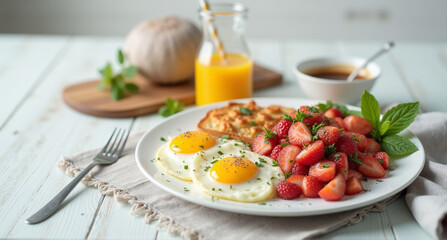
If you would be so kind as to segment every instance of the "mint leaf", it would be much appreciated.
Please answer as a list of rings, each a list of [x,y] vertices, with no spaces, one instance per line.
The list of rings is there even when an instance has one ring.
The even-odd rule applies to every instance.
[[[386,136],[397,134],[409,126],[414,120],[418,113],[419,109],[419,102],[412,102],[400,104],[392,108],[385,113],[382,120],[383,123],[389,120],[390,125],[385,135]]]
[[[375,128],[377,128],[380,121],[380,106],[379,104],[373,95],[371,95],[368,91],[364,90],[364,92],[361,97],[361,112],[364,118],[368,120],[373,126]]]
[[[126,83],[125,86],[126,89],[132,92],[137,92],[139,89],[137,85],[133,83]]]
[[[382,121],[380,125],[380,135],[383,135],[381,136],[385,135],[385,134],[388,130],[390,126],[391,122],[387,120],[388,121]]]
[[[123,89],[117,86],[112,86],[112,97],[114,100],[118,100],[122,98],[124,96],[124,92]]]
[[[118,52],[118,60],[121,65],[124,64],[124,57],[123,53],[121,49],[119,49]]]
[[[161,116],[166,117],[170,116],[183,110],[184,106],[185,105],[177,101],[170,98],[168,98],[165,100],[165,104],[167,105],[161,107],[158,112]]]
[[[138,68],[134,66],[129,66],[124,69],[124,76],[127,78],[132,78],[137,74],[138,70]]]
[[[405,138],[398,135],[391,135],[383,138],[381,145],[382,149],[383,150],[390,155],[394,156],[398,156],[407,155],[417,151],[418,149],[412,142]]]

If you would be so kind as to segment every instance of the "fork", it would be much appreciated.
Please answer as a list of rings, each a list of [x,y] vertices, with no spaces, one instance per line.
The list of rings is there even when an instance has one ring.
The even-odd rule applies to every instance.
[[[75,178],[50,201],[38,211],[29,218],[24,221],[29,224],[34,224],[39,223],[45,220],[53,214],[59,207],[63,201],[89,171],[93,169],[97,165],[108,165],[116,162],[119,158],[122,152],[127,141],[129,134],[129,130],[125,136],[126,129],[121,132],[120,128],[115,136],[117,128],[115,128],[112,134],[108,140],[106,144],[98,154],[93,158],[93,162],[89,165]],[[109,145],[113,137],[114,139],[110,146]]]

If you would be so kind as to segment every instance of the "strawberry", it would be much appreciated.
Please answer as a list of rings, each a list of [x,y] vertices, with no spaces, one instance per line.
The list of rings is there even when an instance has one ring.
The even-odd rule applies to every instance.
[[[363,175],[359,172],[355,170],[350,170],[349,169],[347,178],[350,179],[348,178],[354,177],[358,179],[360,182],[363,178]]]
[[[318,193],[324,186],[323,184],[318,181],[315,177],[311,176],[305,176],[302,183],[303,184],[303,188],[302,188],[304,196],[310,198],[318,198]]]
[[[339,129],[344,129],[344,126],[343,119],[339,117],[335,117],[337,118],[331,119],[329,121],[329,125],[332,126],[337,127]]]
[[[303,165],[309,166],[324,158],[325,152],[324,145],[322,141],[321,140],[317,140],[313,142],[312,142],[301,151],[296,158],[297,162]]]
[[[276,145],[273,149],[270,155],[270,159],[271,158],[275,160],[277,160],[278,156],[280,152],[284,147],[283,145]]]
[[[297,162],[295,162],[292,168],[292,175],[308,175],[309,171],[309,167],[307,166],[302,165]]]
[[[364,152],[366,148],[367,142],[367,138],[363,134],[346,131],[343,134],[348,136],[352,138],[355,141],[357,145],[357,149],[362,152]]]
[[[295,162],[295,160],[297,156],[301,151],[302,150],[298,147],[293,145],[287,145],[280,151],[278,157],[277,156],[277,161],[283,173],[286,174],[290,173]]]
[[[357,145],[355,141],[350,137],[346,135],[341,135],[335,145],[336,148],[338,152],[342,152],[344,153],[348,156],[352,155],[356,153],[358,149],[357,150]]]
[[[328,157],[328,160],[332,161],[335,163],[336,167],[336,172],[337,174],[340,173],[346,178],[347,178],[349,170],[349,163],[348,158],[346,154],[341,152],[336,152],[338,153],[333,154]]]
[[[340,137],[340,132],[338,129],[338,128],[331,126],[324,126],[320,128],[319,128],[316,133],[318,135],[318,139],[322,140],[325,146],[327,146],[333,144],[337,142],[339,137]]]
[[[330,108],[332,109],[328,109],[324,114],[324,116],[330,119],[332,119],[336,117],[342,118],[343,116],[343,112],[342,114],[341,110],[334,108]]]
[[[353,176],[354,177],[349,178],[346,182],[346,186],[345,193],[347,195],[354,195],[362,192],[363,191],[363,187],[360,180]]]
[[[373,126],[372,125],[369,121],[364,118],[358,116],[352,115],[350,115],[343,119],[344,125],[346,130],[352,132],[361,133],[359,134],[367,135],[373,130]]]
[[[277,145],[278,141],[276,137],[277,136],[272,136],[267,133],[269,132],[265,132],[256,137],[251,147],[252,151],[261,155],[263,155],[267,156],[272,152],[273,148]]]
[[[386,172],[379,162],[373,157],[371,156],[365,156],[362,160],[362,164],[358,165],[357,170],[365,176],[367,177],[376,178],[383,178],[386,174]]]
[[[302,121],[304,123],[309,127],[311,127],[315,124],[317,124],[317,125],[323,122],[324,122],[324,116],[317,107],[311,106],[301,106],[298,111],[307,115],[310,115],[305,117],[304,117]]]
[[[319,161],[313,165],[309,168],[309,176],[313,176],[317,178],[317,180],[324,183],[327,182],[331,181],[334,177],[336,172],[336,165],[333,161],[324,160],[320,161]]]
[[[297,198],[302,194],[302,189],[296,184],[289,182],[282,182],[277,185],[277,192],[278,196],[282,199],[289,200]]]
[[[291,126],[288,133],[289,141],[292,144],[297,146],[301,148],[302,146],[311,142],[312,140],[312,135],[310,130],[309,129],[304,123],[300,122],[297,122]]]
[[[378,152],[373,155],[373,156],[382,166],[385,170],[389,169],[390,163],[390,159],[389,155],[385,152]]]
[[[303,188],[303,181],[305,176],[303,175],[292,175],[285,181],[290,182],[296,184],[302,188]]]
[[[343,175],[342,174],[338,174],[323,188],[318,192],[318,195],[322,198],[328,201],[337,201],[341,199],[344,196],[346,187],[346,181]]]
[[[373,139],[371,138],[367,138],[367,144],[365,150],[366,153],[371,153],[373,154],[377,152],[381,151],[381,147],[380,144]]]
[[[281,119],[272,129],[272,131],[275,132],[279,139],[286,139],[288,136],[289,128],[291,127],[292,123],[291,121],[285,119]]]

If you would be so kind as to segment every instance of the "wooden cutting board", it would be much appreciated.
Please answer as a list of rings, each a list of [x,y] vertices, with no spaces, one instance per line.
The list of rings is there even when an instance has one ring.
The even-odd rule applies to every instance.
[[[194,104],[195,100],[194,80],[179,85],[167,86],[162,86],[153,84],[142,76],[138,74],[133,80],[139,87],[139,93],[128,94],[122,99],[115,101],[112,99],[109,91],[100,91],[95,87],[99,84],[100,80],[96,80],[75,84],[64,89],[63,96],[65,103],[73,109],[86,114],[100,117],[121,118],[138,116],[155,112],[164,105],[167,97],[178,100],[186,105]],[[282,83],[282,75],[265,67],[255,64],[254,66],[253,83],[254,89],[259,89],[268,87]]]

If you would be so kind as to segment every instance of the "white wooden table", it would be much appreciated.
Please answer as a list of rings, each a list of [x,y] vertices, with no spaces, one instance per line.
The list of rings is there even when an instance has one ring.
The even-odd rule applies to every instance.
[[[115,126],[129,128],[134,132],[149,130],[164,119],[156,115],[122,119],[105,119],[85,115],[72,110],[63,103],[61,93],[65,86],[98,76],[97,71],[106,61],[115,59],[116,50],[124,45],[124,38],[108,38],[65,36],[0,35],[0,187],[0,238],[95,238],[110,239],[117,238],[180,239],[157,229],[156,224],[145,224],[140,217],[130,215],[130,205],[117,203],[110,196],[101,196],[97,190],[80,184],[66,201],[64,207],[50,219],[38,225],[27,225],[23,221],[37,210],[72,179],[56,168],[55,164],[61,155],[69,155],[103,145],[103,141]],[[447,89],[447,43],[423,43],[397,42],[397,46],[392,52],[376,61],[383,69],[383,74],[372,91],[381,105],[419,100],[424,112],[431,111],[447,112],[445,89]],[[304,97],[293,75],[292,69],[298,61],[311,56],[332,55],[353,55],[366,57],[380,46],[382,42],[362,42],[284,41],[260,39],[249,41],[255,61],[283,73],[285,82],[280,86],[255,92],[255,96]],[[401,196],[382,213],[372,213],[361,223],[341,228],[322,237],[332,239],[430,239],[430,237],[415,221]]]

